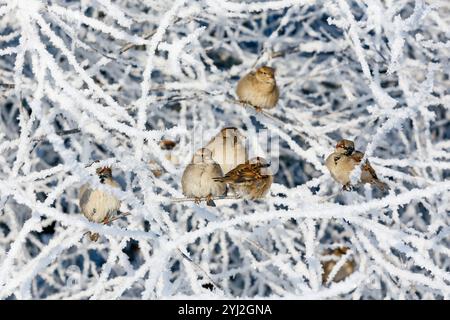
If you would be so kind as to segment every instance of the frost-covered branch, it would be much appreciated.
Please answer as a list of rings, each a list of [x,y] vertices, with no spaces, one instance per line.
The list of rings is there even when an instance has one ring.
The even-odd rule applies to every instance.
[[[365,299],[448,299],[450,295],[450,189],[449,54],[450,2],[415,0],[383,1],[340,0],[200,1],[181,0],[165,1],[96,0],[78,1],[9,0],[0,3],[0,299],[216,298]],[[262,156],[277,164],[269,194],[265,198],[251,201],[229,194],[215,198],[216,208],[196,203],[198,199],[182,196],[181,176],[192,155],[225,127],[237,127],[251,147],[252,156]],[[390,186],[389,192],[380,192],[369,185],[358,185],[362,166],[356,166],[351,175],[355,190],[345,192],[325,166],[325,160],[341,138],[352,140],[371,164],[379,178]],[[261,65],[274,66],[280,97],[275,109],[261,110],[240,102],[235,92],[238,79]],[[86,183],[121,200],[120,212],[104,224],[91,222],[79,212],[79,192]],[[109,165],[119,188],[101,184],[95,169]],[[90,241],[87,232],[100,234],[98,241]],[[161,141],[171,141],[171,148],[165,148]],[[267,132],[267,142],[260,137]]]

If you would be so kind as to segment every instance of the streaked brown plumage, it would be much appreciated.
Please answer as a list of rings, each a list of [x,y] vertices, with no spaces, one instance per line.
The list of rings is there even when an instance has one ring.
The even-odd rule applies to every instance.
[[[214,179],[217,181],[221,181],[227,183],[234,192],[237,195],[245,199],[253,200],[265,197],[268,192],[273,181],[273,176],[268,168],[270,165],[262,157],[256,157],[245,163],[238,166],[230,171],[223,177],[218,177]]]
[[[79,205],[82,213],[89,221],[99,223],[107,224],[119,211],[121,203],[116,197],[106,192],[96,189],[92,189],[89,184],[85,184],[80,188],[79,199]],[[112,175],[111,168],[107,167],[97,168],[96,172],[102,184],[106,184],[115,188],[119,188],[119,185],[113,180]],[[93,234],[89,232],[90,238],[93,241],[97,241],[99,236],[96,232]]]
[[[359,165],[364,156],[364,153],[355,150],[353,141],[343,139],[338,142],[334,152],[328,156],[325,162],[333,178],[338,182],[342,184],[344,190],[350,190],[352,187],[350,183],[350,174],[355,167]],[[379,180],[374,169],[373,169],[368,160],[367,159],[361,169],[361,174],[360,179],[362,183],[369,183],[383,190],[388,189],[387,185]]]
[[[270,109],[276,106],[279,96],[279,90],[275,78],[275,69],[267,66],[262,66],[254,72],[251,72],[242,78],[238,83],[236,91],[238,97],[240,101],[251,105],[258,109]]]
[[[322,262],[323,272],[322,276],[322,280],[324,284],[328,281],[328,278],[330,274],[340,258],[347,253],[348,249],[347,247],[342,247],[335,249],[327,254],[335,257],[335,260],[330,260]],[[332,281],[338,282],[343,280],[354,272],[356,265],[354,259],[350,259],[345,261],[344,265],[341,267],[334,277]]]

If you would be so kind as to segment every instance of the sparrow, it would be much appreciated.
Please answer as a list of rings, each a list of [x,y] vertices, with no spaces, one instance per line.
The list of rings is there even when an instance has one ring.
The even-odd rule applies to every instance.
[[[261,111],[261,109],[270,109],[276,106],[279,96],[279,90],[276,83],[275,76],[275,69],[267,66],[259,67],[255,72],[252,71],[241,79],[238,83],[236,92],[240,102],[249,104],[255,107],[257,111]]]
[[[336,144],[335,151],[327,157],[325,163],[332,176],[335,180],[343,185],[343,190],[350,190],[353,188],[350,183],[350,174],[355,167],[360,164],[361,161],[364,156],[364,153],[355,150],[354,143],[353,141],[343,139]],[[369,183],[383,190],[389,189],[387,185],[379,180],[374,169],[373,169],[368,160],[367,159],[361,169],[361,174],[360,179],[362,183]]]
[[[273,181],[273,176],[268,168],[270,165],[263,157],[255,157],[244,163],[239,165],[230,171],[223,177],[215,177],[214,180],[217,181],[227,183],[237,196],[250,200],[259,199],[265,197],[269,190]]]
[[[223,196],[226,192],[226,184],[218,181],[214,181],[213,178],[223,175],[222,170],[219,164],[213,160],[211,150],[204,148],[200,148],[194,155],[190,164],[188,164],[184,171],[181,182],[183,194],[187,197],[194,197],[197,204],[201,202],[201,198],[207,198],[207,206],[216,206],[212,198],[218,196]]]
[[[175,141],[167,139],[164,139],[160,141],[159,145],[162,150],[167,154],[165,154],[165,158],[171,162],[174,166],[178,166],[179,164],[179,160],[177,156],[173,154],[173,150],[176,146],[177,144]]]
[[[179,160],[177,156],[173,154],[172,150],[174,149],[177,143],[174,141],[168,139],[164,139],[159,142],[159,146],[161,150],[165,153],[165,159],[166,159],[171,162],[174,166],[178,166],[179,164]],[[164,173],[164,169],[154,160],[150,160],[149,165],[150,169],[156,178],[158,178]]]
[[[327,253],[337,258],[322,262],[322,266],[324,271],[322,275],[322,282],[325,284],[328,280],[328,278],[335,265],[336,265],[341,256],[345,255],[349,249],[346,247],[342,247],[335,249]],[[354,272],[355,264],[354,260],[346,260],[343,266],[339,270],[336,274],[332,281],[334,282],[338,282],[344,279]]]
[[[116,215],[119,211],[121,203],[115,196],[98,189],[92,189],[87,183],[81,187],[79,195],[79,206],[82,213],[89,221],[99,223],[108,224],[115,214]],[[119,188],[118,184],[112,177],[112,172],[110,167],[102,167],[95,170],[102,184],[106,184],[115,188]],[[94,233],[88,232],[89,236],[92,241],[97,241],[99,237],[99,233]]]
[[[168,139],[164,139],[159,142],[160,149],[161,148],[163,150],[173,150],[175,148],[176,144],[176,142]]]
[[[247,149],[245,145],[244,137],[236,127],[225,127],[204,147],[211,151],[213,160],[219,164],[223,172],[226,173],[240,164],[245,163],[248,159]]]

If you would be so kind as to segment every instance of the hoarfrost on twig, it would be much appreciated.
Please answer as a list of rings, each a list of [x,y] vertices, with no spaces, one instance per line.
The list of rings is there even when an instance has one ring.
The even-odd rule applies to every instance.
[[[445,1],[404,0],[379,2],[355,0],[309,1],[278,0],[262,1],[148,1],[110,0],[82,1],[0,0],[0,298],[101,299],[134,298],[254,298],[437,299],[450,297],[450,198],[449,47],[450,4]],[[192,203],[196,200],[182,197],[180,178],[195,149],[199,123],[206,141],[223,127],[236,126],[258,149],[269,153],[255,136],[264,129],[279,140],[278,170],[269,196],[256,201],[241,200],[230,194],[218,198],[214,208]],[[383,194],[366,185],[346,193],[331,177],[323,162],[340,138],[352,139],[391,190]],[[238,78],[264,63],[275,68],[281,95],[276,108],[259,112],[236,101],[235,90]],[[123,213],[107,225],[91,223],[78,212],[78,189],[86,182],[121,199]],[[328,281],[322,282],[324,252],[345,245],[350,251],[338,259]],[[110,165],[121,190],[102,185],[95,176],[95,168]],[[340,282],[331,281],[350,255],[355,264],[354,272]],[[160,139],[169,139],[177,143],[171,151],[160,149]],[[96,243],[83,236],[87,231],[101,234]],[[358,183],[361,168],[354,168],[351,182]]]

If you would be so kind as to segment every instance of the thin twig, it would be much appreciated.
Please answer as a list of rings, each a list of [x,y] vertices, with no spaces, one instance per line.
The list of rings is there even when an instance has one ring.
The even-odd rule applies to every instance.
[[[141,46],[138,44],[128,43],[121,48],[118,53],[121,54],[122,54],[132,48],[137,46]],[[151,31],[145,34],[144,33],[143,39],[147,40],[153,36],[157,31],[157,29],[155,29]],[[183,19],[181,17],[177,17],[173,22],[173,24],[175,24],[181,21]],[[187,19],[186,22],[187,23],[193,20],[197,20],[199,19],[195,17],[191,17]]]
[[[57,135],[62,136],[79,133],[82,131],[78,128],[76,128],[74,129],[64,130],[55,132]],[[45,139],[46,136],[45,135],[41,135],[43,136],[36,137],[32,139],[32,142],[39,142]]]
[[[177,250],[181,253],[182,257],[186,259],[201,271],[202,271],[211,282],[214,286],[222,290],[221,286],[216,283],[211,277],[207,271],[205,270],[199,265],[195,262],[188,256],[182,252],[178,247]]]
[[[241,105],[244,107],[248,107],[252,109],[258,114],[260,114],[269,119],[275,122],[280,126],[285,128],[287,124],[288,125],[287,129],[293,131],[294,131],[300,136],[304,138],[305,138],[305,134],[297,129],[293,127],[293,124],[283,122],[282,120],[266,111],[262,109],[252,105],[238,100],[232,99],[227,99],[230,101]]]
[[[85,164],[85,168],[91,167],[94,163],[97,163],[101,160],[95,160],[90,163],[86,165]]]
[[[198,201],[217,200],[238,200],[242,199],[242,198],[235,196],[219,196],[217,197],[213,197],[209,198],[205,197],[201,198],[188,197],[178,198],[171,198],[170,200],[173,202],[183,202]]]
[[[4,83],[0,83],[0,87],[6,88],[7,89],[11,89],[15,88],[15,85],[14,84]]]
[[[322,198],[319,202],[319,203],[323,203],[326,202],[331,199],[339,195],[340,195],[342,190],[340,190],[340,191],[334,194],[324,197],[322,197]]]
[[[130,49],[134,47],[139,46],[138,44],[130,43],[128,43],[119,50],[119,54],[122,54]],[[143,38],[146,40],[153,36],[156,32],[156,29],[152,31],[146,34],[145,34]]]
[[[254,241],[249,239],[250,238],[241,238],[241,240],[245,241],[252,245],[256,248],[258,249],[266,255],[267,257],[272,258],[272,257],[268,251],[264,249],[264,248]]]
[[[132,214],[128,212],[125,213],[121,213],[108,221],[108,223],[112,223],[112,222],[127,216],[129,216]]]
[[[300,49],[300,45],[296,45],[298,46],[287,48],[288,49],[273,52],[270,54],[270,58],[274,59],[276,58],[283,57],[289,54],[300,52],[301,48]]]

